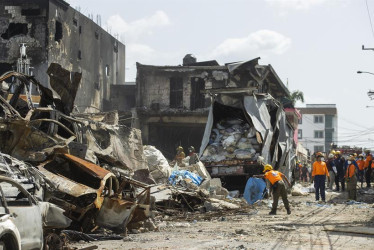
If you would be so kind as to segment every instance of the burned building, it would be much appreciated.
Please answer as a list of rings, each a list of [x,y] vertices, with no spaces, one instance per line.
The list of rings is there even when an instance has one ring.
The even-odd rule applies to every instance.
[[[157,66],[137,64],[137,91],[136,100],[138,124],[142,132],[144,143],[154,145],[158,148],[169,158],[174,158],[175,148],[180,145],[186,148],[192,145],[198,150],[200,147],[208,117],[209,110],[214,99],[221,94],[229,94],[234,95],[239,94],[268,93],[280,103],[285,103],[289,98],[289,92],[276,73],[271,65],[260,65],[257,58],[246,62],[230,63],[221,66],[215,61],[197,62],[193,56],[189,54],[183,59],[183,65],[175,66]]]
[[[0,4],[0,74],[13,70],[17,70],[23,73],[30,73],[18,68],[19,58],[28,59],[26,65],[39,82],[45,85],[49,82],[47,72],[50,63],[58,63],[63,68],[71,72],[78,72],[82,74],[82,78],[78,88],[77,97],[74,104],[80,112],[96,112],[108,109],[110,100],[110,86],[125,83],[125,46],[92,20],[73,8],[66,2],[62,0],[3,0]]]

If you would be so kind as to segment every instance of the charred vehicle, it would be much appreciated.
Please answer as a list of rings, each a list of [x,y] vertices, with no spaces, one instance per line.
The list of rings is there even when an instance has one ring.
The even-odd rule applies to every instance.
[[[101,226],[113,229],[124,230],[129,223],[149,217],[150,214],[149,205],[150,200],[149,187],[133,180],[126,178],[119,186],[119,181],[113,173],[94,164],[68,154],[57,154],[54,159],[46,161],[38,166],[40,172],[55,185],[56,190],[50,190],[45,194],[45,199],[50,202],[58,205],[65,209],[66,215],[74,221],[76,225],[86,231],[90,231],[96,226]],[[138,186],[142,186],[144,190],[137,196],[134,184]],[[142,195],[146,198],[139,199]]]

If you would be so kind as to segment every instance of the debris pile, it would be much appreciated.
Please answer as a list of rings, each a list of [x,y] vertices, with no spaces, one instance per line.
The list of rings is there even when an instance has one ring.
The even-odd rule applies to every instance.
[[[256,161],[261,151],[261,146],[256,136],[256,132],[255,128],[245,121],[238,119],[225,119],[215,124],[211,134],[209,144],[202,155],[201,160],[211,162],[217,162],[235,159]]]

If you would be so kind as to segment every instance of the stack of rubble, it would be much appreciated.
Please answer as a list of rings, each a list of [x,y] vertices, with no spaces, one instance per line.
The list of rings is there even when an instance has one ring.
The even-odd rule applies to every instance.
[[[212,131],[209,144],[202,155],[201,160],[208,162],[219,162],[225,160],[235,159],[256,161],[259,155],[260,155],[261,147],[256,137],[256,129],[245,121],[238,119],[229,119],[227,120],[222,120],[216,124]]]

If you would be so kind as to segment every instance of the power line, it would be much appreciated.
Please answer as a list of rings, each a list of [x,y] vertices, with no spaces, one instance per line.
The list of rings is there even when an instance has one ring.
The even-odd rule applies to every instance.
[[[369,18],[371,29],[373,37],[374,37],[374,31],[372,22],[369,9],[368,5],[368,1],[366,0],[366,6]]]

